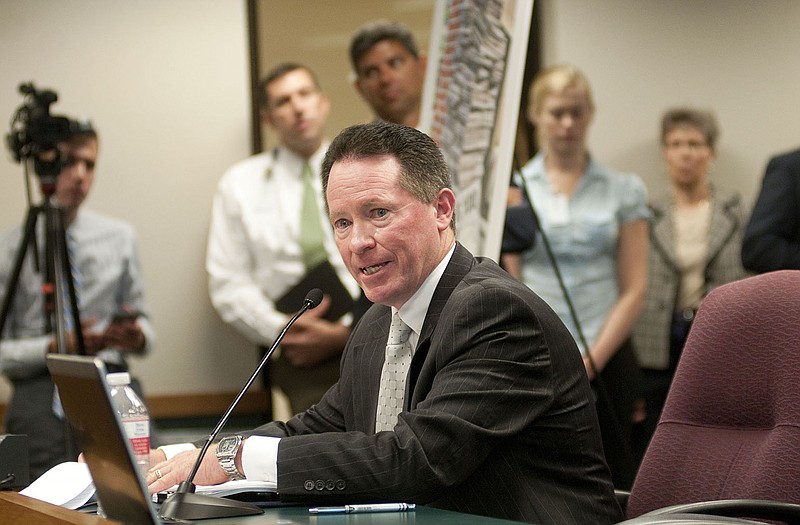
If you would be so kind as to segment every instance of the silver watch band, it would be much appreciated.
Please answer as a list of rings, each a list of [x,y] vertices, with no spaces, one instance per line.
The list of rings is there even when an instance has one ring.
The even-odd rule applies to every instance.
[[[222,439],[225,441],[234,441],[233,448],[222,453],[220,453],[218,447],[217,457],[221,467],[228,476],[233,480],[240,480],[245,479],[245,476],[236,468],[235,459],[239,449],[241,447],[243,440],[241,436],[233,436]]]

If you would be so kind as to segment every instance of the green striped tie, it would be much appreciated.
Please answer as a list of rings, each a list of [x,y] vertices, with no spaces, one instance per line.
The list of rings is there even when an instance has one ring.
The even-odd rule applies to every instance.
[[[307,162],[304,166],[303,177],[304,188],[301,210],[300,233],[300,244],[306,269],[310,270],[327,258],[324,246],[324,234],[313,182],[314,173]]]

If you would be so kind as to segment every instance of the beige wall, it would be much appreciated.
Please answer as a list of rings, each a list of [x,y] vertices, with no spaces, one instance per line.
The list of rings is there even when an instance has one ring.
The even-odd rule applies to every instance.
[[[133,364],[150,394],[231,391],[243,382],[256,362],[253,348],[220,321],[208,301],[203,260],[210,205],[216,182],[226,167],[249,153],[249,80],[245,7],[244,1],[192,0],[96,1],[0,0],[0,130],[22,100],[16,90],[20,81],[33,80],[60,93],[54,111],[91,117],[102,132],[102,153],[90,207],[129,220],[138,231],[148,293],[159,340],[153,355]],[[535,0],[543,10],[544,62],[572,61],[586,71],[594,87],[598,110],[590,136],[591,150],[603,164],[638,172],[657,190],[663,177],[657,145],[657,120],[666,105],[690,103],[716,108],[722,128],[715,178],[752,196],[769,155],[800,143],[797,92],[800,81],[800,65],[795,56],[800,37],[793,25],[800,17],[800,3],[789,0],[754,2],[750,0],[649,0]],[[365,20],[379,16],[400,19],[418,29],[427,48],[426,14],[432,8],[431,0],[357,1],[271,0],[263,25],[273,43],[262,54],[262,70],[290,58],[314,66],[334,103],[329,135],[349,124],[371,119],[370,112],[351,90],[346,49],[351,31]],[[0,230],[20,222],[26,209],[20,166],[11,161],[3,146],[0,175]],[[8,386],[0,381],[0,403],[8,397]],[[288,9],[299,5],[300,17]]]
[[[41,87],[53,88],[60,95],[51,112],[91,117],[101,134],[101,150],[96,180],[86,206],[130,221],[137,230],[149,301],[159,338],[152,356],[133,362],[134,371],[142,378],[148,394],[234,390],[249,374],[256,361],[255,351],[220,321],[208,299],[204,267],[204,250],[212,196],[217,180],[226,167],[249,153],[249,76],[245,5],[243,1],[189,0],[102,1],[0,0],[0,118],[4,135],[10,117],[23,98],[16,92],[19,82],[33,80]],[[0,230],[21,222],[26,209],[21,166],[12,162],[3,144],[0,162]],[[0,400],[7,398],[7,385],[0,385]]]
[[[590,137],[591,151],[603,164],[641,174],[653,194],[665,188],[666,177],[658,146],[658,121],[667,106],[689,104],[715,109],[721,130],[712,181],[722,186],[739,190],[750,204],[756,196],[768,157],[778,152],[800,146],[800,111],[798,91],[800,84],[800,61],[797,57],[800,41],[796,25],[800,17],[800,2],[789,0],[754,1],[750,0],[603,0],[536,0],[543,13],[543,63],[572,62],[585,71],[594,89],[597,111]]]
[[[287,61],[298,62],[308,66],[317,74],[319,82],[331,99],[331,112],[326,131],[331,138],[348,125],[370,121],[373,117],[371,110],[354,89],[351,63],[349,57],[349,44],[352,35],[359,26],[378,17],[402,22],[412,30],[417,39],[421,51],[427,52],[434,6],[434,0],[398,0],[377,2],[366,0],[336,0],[322,4],[317,0],[297,0],[290,2],[280,2],[272,0],[262,0],[257,3],[260,39],[259,54],[259,72],[261,76],[280,63]],[[265,147],[275,146],[275,139],[265,127],[266,136]],[[322,10],[321,5],[330,6]]]

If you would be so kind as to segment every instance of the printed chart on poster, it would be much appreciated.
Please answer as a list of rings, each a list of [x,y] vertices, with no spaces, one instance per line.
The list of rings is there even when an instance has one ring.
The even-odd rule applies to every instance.
[[[457,237],[472,253],[498,259],[501,242],[516,130],[522,81],[533,6],[533,0],[438,0],[435,9],[423,99],[420,128],[437,141],[452,172],[454,188],[457,198]]]

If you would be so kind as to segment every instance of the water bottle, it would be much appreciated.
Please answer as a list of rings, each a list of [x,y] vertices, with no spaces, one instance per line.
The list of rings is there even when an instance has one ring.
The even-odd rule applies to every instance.
[[[107,374],[106,379],[109,386],[112,403],[121,420],[124,430],[130,441],[136,464],[142,477],[145,478],[150,467],[150,416],[146,406],[130,385],[130,374],[125,372]]]

